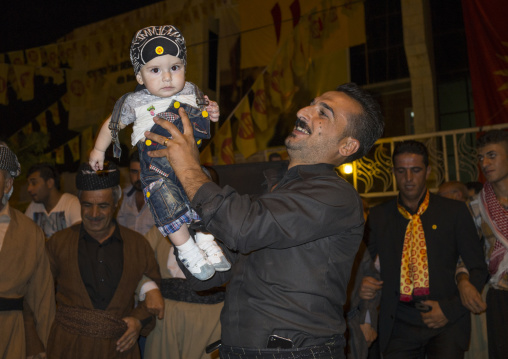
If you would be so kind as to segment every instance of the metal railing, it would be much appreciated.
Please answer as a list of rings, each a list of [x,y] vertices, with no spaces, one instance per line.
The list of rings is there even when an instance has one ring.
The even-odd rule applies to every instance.
[[[359,193],[364,197],[384,197],[396,195],[398,191],[392,169],[391,155],[396,142],[410,139],[423,142],[428,147],[431,172],[427,183],[428,189],[435,190],[445,181],[455,180],[463,182],[476,181],[479,176],[479,169],[477,163],[476,139],[478,133],[495,129],[508,129],[508,124],[503,124],[422,134],[385,138],[378,140],[368,155],[361,159],[353,162],[353,174],[343,176],[352,183]]]

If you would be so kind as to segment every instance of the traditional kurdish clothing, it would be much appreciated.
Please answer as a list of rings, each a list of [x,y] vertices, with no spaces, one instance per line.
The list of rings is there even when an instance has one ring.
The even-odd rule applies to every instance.
[[[506,339],[508,332],[506,325],[508,321],[508,227],[508,211],[498,201],[491,184],[487,182],[480,193],[471,201],[470,205],[477,228],[484,239],[486,261],[490,275],[488,291],[486,297],[487,309],[486,313],[487,321],[488,350],[490,358],[506,358],[508,354],[508,343]]]
[[[116,351],[116,341],[122,336],[118,334],[104,336],[102,331],[117,327],[122,324],[117,320],[129,316],[134,317],[143,322],[151,317],[144,304],[134,308],[134,293],[139,282],[144,275],[158,282],[160,275],[153,251],[148,243],[141,235],[124,227],[119,226],[119,231],[123,245],[123,271],[114,295],[104,311],[100,313],[93,313],[94,307],[81,276],[79,268],[78,251],[81,225],[78,224],[56,233],[47,243],[47,248],[53,274],[58,284],[56,298],[58,305],[57,319],[53,325],[48,342],[48,358],[71,358],[75,359],[104,358],[139,358],[140,354],[137,344],[127,351],[122,353]],[[102,317],[97,336],[77,334],[89,330],[89,326],[82,328],[69,329],[71,320],[67,320],[73,313],[59,311],[68,307],[88,311],[83,315],[85,320],[96,314]],[[107,322],[111,324],[103,330]],[[93,323],[93,318],[87,321]]]
[[[55,311],[53,279],[51,275],[49,264],[44,248],[45,236],[41,229],[31,220],[22,213],[6,205],[3,209],[8,212],[10,219],[0,252],[0,298],[24,298],[34,313],[37,335],[45,346],[47,342]],[[0,311],[0,358],[9,359],[17,359],[26,357],[25,333],[22,310],[14,310],[10,311]]]
[[[154,250],[159,265],[163,283],[161,290],[164,297],[165,307],[164,320],[157,320],[155,329],[149,335],[145,346],[144,359],[209,359],[213,356],[204,352],[206,346],[220,339],[221,334],[220,315],[223,305],[223,295],[214,294],[209,296],[201,296],[192,290],[182,271],[178,266],[171,244],[154,226],[145,236]],[[172,292],[176,295],[180,295],[182,298],[177,299],[166,290],[166,284],[180,289]],[[185,297],[183,292],[190,292]],[[207,298],[212,299],[207,302]]]

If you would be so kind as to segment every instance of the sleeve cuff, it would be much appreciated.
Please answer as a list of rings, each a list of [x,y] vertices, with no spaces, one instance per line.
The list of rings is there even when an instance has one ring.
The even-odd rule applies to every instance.
[[[150,282],[147,282],[142,285],[138,296],[140,301],[144,301],[146,296],[146,293],[154,289],[158,289],[158,288],[157,284],[153,281],[148,281]]]

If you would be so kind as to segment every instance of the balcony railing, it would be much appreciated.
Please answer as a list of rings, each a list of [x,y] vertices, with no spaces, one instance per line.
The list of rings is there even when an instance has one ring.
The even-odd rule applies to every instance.
[[[428,147],[431,172],[427,183],[428,189],[435,190],[445,181],[455,180],[463,182],[476,181],[480,174],[477,162],[476,139],[478,133],[495,129],[508,129],[508,124],[503,124],[463,129],[388,138],[378,140],[369,154],[360,160],[353,162],[353,174],[343,176],[352,183],[359,193],[364,197],[383,197],[396,195],[398,191],[392,169],[391,155],[397,142],[410,139],[423,142]]]

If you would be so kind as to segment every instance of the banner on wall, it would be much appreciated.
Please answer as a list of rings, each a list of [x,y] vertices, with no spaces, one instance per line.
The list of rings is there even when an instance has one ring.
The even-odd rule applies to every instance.
[[[505,23],[508,16],[508,8],[505,0],[492,0],[488,1],[474,0],[463,0],[462,3],[468,50],[475,112],[476,125],[480,126],[505,123],[508,116],[508,28]]]

